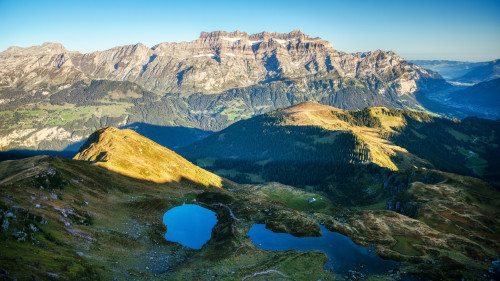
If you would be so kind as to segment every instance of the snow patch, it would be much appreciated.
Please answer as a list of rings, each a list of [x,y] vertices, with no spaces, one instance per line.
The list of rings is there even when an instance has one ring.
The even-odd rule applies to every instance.
[[[259,41],[247,41],[252,45],[259,44],[263,41],[261,40]]]
[[[211,58],[215,56],[214,54],[197,54],[199,55],[192,56],[195,58],[207,56],[207,57],[211,57]]]
[[[241,40],[241,38],[225,38],[225,37],[221,39],[231,42],[235,42]]]
[[[290,40],[286,40],[274,39],[273,37],[274,40],[281,44],[284,44],[290,42]]]
[[[225,53],[225,55],[234,57],[235,55],[236,54],[230,53]]]

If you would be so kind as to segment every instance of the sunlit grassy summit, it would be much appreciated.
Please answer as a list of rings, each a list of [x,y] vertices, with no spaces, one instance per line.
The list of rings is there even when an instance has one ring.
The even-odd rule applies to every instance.
[[[209,186],[222,187],[223,179],[216,175],[202,169],[194,165],[174,152],[138,134],[134,131],[129,129],[121,130],[111,127],[106,127],[97,130],[90,136],[74,158],[76,160],[81,160],[90,161],[96,165],[102,166],[112,171],[136,178],[160,183],[176,181],[187,180]]]

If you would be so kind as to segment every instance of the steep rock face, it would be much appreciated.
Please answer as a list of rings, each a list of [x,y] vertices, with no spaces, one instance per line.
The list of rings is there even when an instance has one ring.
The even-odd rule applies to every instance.
[[[25,90],[39,89],[47,86],[71,83],[86,79],[87,75],[80,70],[74,67],[73,60],[81,55],[77,52],[71,52],[67,50],[60,43],[45,43],[40,46],[36,46],[25,48],[15,47],[11,47],[0,54],[0,88],[16,86]]]
[[[394,88],[399,95],[410,94],[420,89],[425,89],[429,80],[442,81],[440,76],[405,61],[393,52],[378,51],[365,53],[351,54],[336,51],[330,42],[303,34],[300,30],[295,30],[287,34],[265,32],[249,35],[243,32],[202,32],[198,39],[190,42],[172,43],[162,43],[150,48],[140,44],[117,47],[104,51],[98,51],[88,54],[67,51],[61,44],[46,43],[40,46],[26,48],[12,47],[0,54],[0,64],[3,68],[0,73],[1,85],[8,86],[21,86],[25,89],[32,89],[42,82],[54,85],[85,79],[89,77],[120,81],[131,81],[157,93],[175,92],[189,94],[198,92],[215,93],[233,88],[249,86],[263,81],[285,79],[323,78],[336,79],[340,77],[347,77],[365,80],[375,79],[379,82],[376,91],[383,94],[386,88]]]

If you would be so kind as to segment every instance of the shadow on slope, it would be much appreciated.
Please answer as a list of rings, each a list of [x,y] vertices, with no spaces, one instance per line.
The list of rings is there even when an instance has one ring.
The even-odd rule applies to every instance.
[[[338,203],[349,205],[360,205],[372,203],[377,201],[385,194],[380,185],[390,172],[387,168],[369,164],[371,158],[370,153],[366,145],[356,134],[346,130],[331,131],[315,126],[302,126],[284,125],[282,119],[264,115],[247,120],[241,121],[210,137],[179,150],[180,154],[196,164],[217,174],[239,183],[277,182],[324,192]],[[363,190],[373,187],[373,192],[367,193]]]
[[[74,156],[77,152],[78,149],[74,151],[66,151],[44,150],[29,150],[27,149],[23,150],[19,150],[15,149],[17,150],[12,150],[0,152],[0,161],[13,160],[28,158],[30,157],[43,155],[58,156],[70,159],[74,157]]]
[[[397,129],[397,132],[389,136],[389,139],[397,145],[405,148],[411,153],[432,163],[435,168],[439,170],[470,176],[478,177],[497,187],[500,187],[500,161],[498,155],[500,155],[500,121],[470,117],[461,120],[429,117],[430,118],[420,120],[412,118],[406,118],[407,125]]]

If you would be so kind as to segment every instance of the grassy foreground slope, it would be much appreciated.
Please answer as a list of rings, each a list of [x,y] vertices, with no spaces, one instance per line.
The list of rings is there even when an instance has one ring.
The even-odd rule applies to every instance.
[[[391,280],[390,274],[453,280],[460,276],[475,280],[485,280],[490,277],[487,272],[491,261],[499,257],[498,216],[499,212],[498,191],[480,180],[451,174],[442,174],[442,181],[435,184],[414,183],[405,193],[421,206],[418,217],[412,218],[387,210],[349,210],[333,203],[326,197],[279,184],[251,185],[238,185],[227,182],[223,189],[187,179],[161,183],[132,177],[109,170],[105,165],[118,159],[111,155],[107,162],[90,163],[49,156],[40,156],[20,160],[0,162],[0,207],[1,211],[0,252],[0,276],[4,279],[29,280],[39,278],[44,280],[57,279],[97,280],[110,278],[144,280],[158,279],[179,280],[260,280],[268,278],[286,280],[332,280],[343,277],[322,268],[328,258],[320,252],[273,252],[261,250],[252,243],[246,234],[253,223],[264,223],[273,231],[292,233],[297,236],[321,236],[317,222],[323,222],[327,228],[346,234],[357,242],[367,246],[374,246],[380,255],[403,263],[400,269],[383,275],[367,276],[369,280]],[[191,250],[165,240],[166,227],[161,223],[164,212],[183,203],[198,204],[217,212],[218,222],[212,232],[212,239],[200,250]],[[147,155],[134,153],[134,143],[116,141],[114,150],[146,162]],[[96,153],[113,151],[112,147],[104,148],[105,139],[98,139]],[[128,131],[106,129],[99,134],[108,133],[121,137]],[[315,197],[317,201],[308,203],[310,197]]]
[[[266,223],[273,231],[288,232],[303,236],[315,236],[316,220],[324,223],[327,228],[348,235],[357,243],[367,246],[375,246],[377,254],[403,263],[397,274],[420,277],[426,279],[454,280],[461,276],[471,280],[484,280],[492,261],[499,257],[500,238],[497,230],[499,210],[498,192],[486,183],[476,179],[448,174],[445,181],[434,185],[414,183],[410,191],[423,205],[417,220],[391,211],[371,210],[348,210],[331,203],[326,198],[277,184],[259,186],[245,185],[231,191],[186,182],[161,184],[130,178],[107,170],[101,167],[62,158],[40,156],[0,164],[2,229],[0,236],[2,250],[0,255],[2,276],[21,280],[62,278],[84,280],[95,280],[111,278],[145,280],[164,278],[171,280],[199,279],[238,280],[255,273],[274,269],[288,276],[282,280],[305,280],[310,277],[333,280],[336,274],[323,270],[327,257],[318,252],[271,252],[261,250],[251,243],[246,234],[253,223]],[[212,233],[212,239],[200,251],[188,249],[163,239],[166,227],[160,222],[165,211],[184,202],[198,204],[216,211],[219,221]],[[367,276],[373,280],[389,280],[387,275]],[[270,272],[263,278],[282,278],[278,274]],[[223,204],[232,210],[238,221],[232,218],[227,208],[218,204]],[[319,199],[312,204],[306,200],[313,196]]]
[[[235,187],[232,183],[194,166],[174,153],[132,132],[107,128],[97,132],[81,153],[92,159],[104,152],[107,162],[76,161],[57,157],[41,156],[12,161],[0,162],[0,210],[1,227],[0,275],[2,279],[30,280],[34,278],[49,279],[92,280],[116,278],[150,280],[156,278],[179,280],[191,279],[204,280],[215,274],[226,280],[240,279],[257,272],[266,271],[269,264],[297,280],[308,275],[326,279],[334,273],[323,271],[326,255],[319,253],[271,253],[257,249],[245,234],[253,222],[294,221],[293,226],[286,226],[281,230],[301,235],[319,235],[319,228],[314,221],[300,216],[298,212],[281,207],[276,213],[277,217],[271,218],[257,212],[238,213],[238,218],[244,223],[236,229],[234,225],[237,221],[231,217],[228,206],[237,200],[244,210],[249,208],[248,200],[237,199],[218,186]],[[216,212],[219,220],[212,233],[212,240],[200,251],[189,249],[163,239],[167,229],[162,222],[163,215],[167,210],[186,202],[199,204]],[[164,172],[166,178],[155,181],[151,177],[133,173],[140,167],[145,167],[152,171]],[[121,156],[136,160],[133,164],[113,171],[122,160]],[[142,153],[134,154],[137,149],[136,145],[144,145]]]

